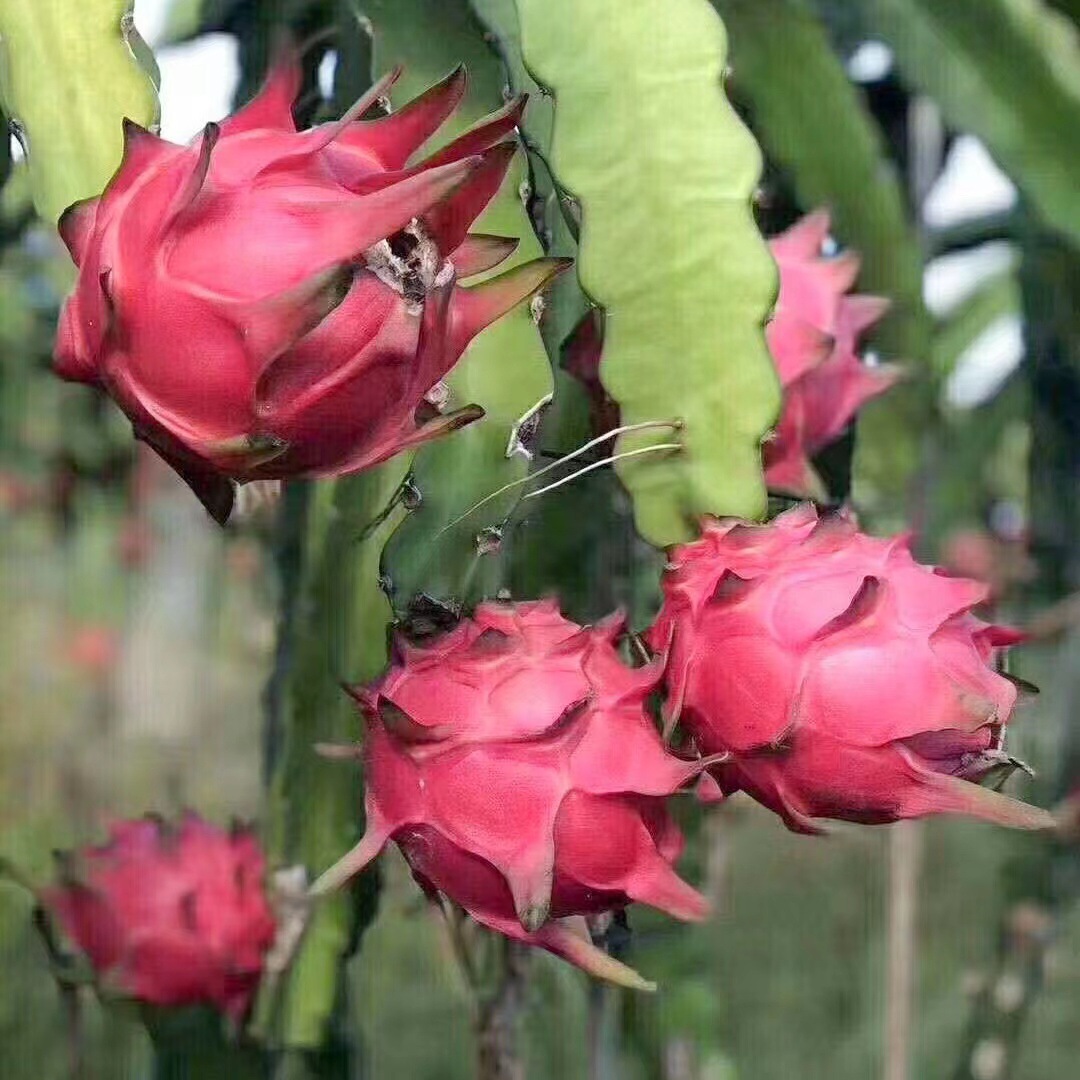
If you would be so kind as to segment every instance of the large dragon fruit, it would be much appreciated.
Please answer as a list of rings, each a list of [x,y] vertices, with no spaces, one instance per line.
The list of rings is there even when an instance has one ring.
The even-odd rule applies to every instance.
[[[264,858],[255,835],[241,828],[227,833],[189,812],[175,827],[150,817],[114,823],[108,843],[78,850],[63,857],[61,879],[41,891],[42,904],[88,960],[104,990],[157,1006],[211,1004],[238,1022],[246,1015],[260,980],[266,954],[275,938],[275,921],[263,889]]]
[[[1019,639],[1013,630],[981,621],[970,610],[986,598],[987,588],[972,580],[947,576],[914,561],[904,538],[879,540],[860,533],[849,518],[839,515],[819,519],[812,506],[801,505],[763,526],[709,520],[700,540],[675,550],[663,582],[664,603],[650,636],[652,646],[666,655],[667,720],[682,723],[705,753],[731,755],[712,772],[724,792],[744,790],[777,813],[796,831],[817,831],[815,817],[881,823],[938,812],[960,812],[1019,827],[1044,827],[1051,821],[1044,812],[978,785],[978,781],[1010,771],[1015,762],[1002,749],[1003,731],[1017,701],[1017,686],[990,665],[998,651]]]
[[[821,253],[831,225],[828,213],[818,210],[769,242],[779,268],[780,288],[776,310],[765,334],[783,386],[782,413],[773,437],[764,447],[765,478],[770,489],[800,496],[824,497],[823,486],[809,459],[839,437],[862,405],[888,389],[898,379],[898,368],[886,365],[870,366],[857,353],[859,336],[883,315],[889,303],[880,297],[847,294],[859,273],[859,258],[850,252],[826,259]]]
[[[665,809],[665,798],[698,773],[701,764],[678,759],[666,750],[644,706],[661,675],[657,665],[635,670],[625,665],[613,646],[622,629],[620,620],[585,629],[562,617],[554,600],[518,604],[482,604],[471,618],[425,648],[399,644],[394,664],[379,682],[355,691],[368,727],[362,751],[365,763],[367,832],[361,843],[315,886],[320,892],[342,882],[373,859],[390,839],[396,841],[426,892],[448,896],[479,922],[511,938],[543,947],[600,976],[634,986],[646,986],[637,975],[590,944],[582,918],[641,901],[683,919],[701,919],[705,900],[671,869],[681,849],[681,835]]]
[[[142,437],[185,477],[215,517],[224,520],[232,507],[233,479],[242,481],[351,473],[483,415],[475,404],[440,414],[438,385],[476,333],[539,288],[566,262],[539,259],[465,290],[456,281],[493,267],[513,252],[517,242],[466,231],[498,189],[516,150],[512,135],[524,103],[518,98],[433,155],[411,165],[411,158],[461,102],[467,79],[460,69],[397,112],[375,120],[359,119],[386,94],[396,75],[383,79],[339,121],[297,133],[290,113],[299,78],[294,64],[277,68],[258,97],[220,125],[210,124],[191,146],[178,146],[127,123],[124,161],[101,197],[75,204],[61,218],[60,231],[80,272],[63,312],[56,347],[56,369],[62,376],[100,386],[114,398]]]

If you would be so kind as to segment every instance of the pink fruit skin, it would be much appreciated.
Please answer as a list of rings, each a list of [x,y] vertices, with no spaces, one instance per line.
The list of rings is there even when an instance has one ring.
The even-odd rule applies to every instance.
[[[706,902],[671,869],[682,848],[681,835],[665,808],[665,798],[699,773],[700,765],[669,754],[644,706],[660,677],[658,666],[629,669],[614,650],[621,619],[585,629],[562,617],[555,601],[480,605],[473,617],[425,648],[399,644],[393,666],[379,682],[355,692],[368,726],[364,746],[367,835],[334,875],[342,879],[366,864],[393,838],[427,893],[447,895],[479,922],[511,938],[548,949],[600,975],[638,986],[637,976],[589,944],[580,918],[641,901],[682,919],[702,919]]]
[[[782,413],[773,437],[763,448],[768,488],[801,497],[824,497],[823,486],[809,459],[839,437],[863,404],[890,388],[899,379],[899,369],[888,365],[871,366],[860,360],[857,350],[859,337],[888,310],[888,300],[873,296],[847,295],[858,274],[859,260],[853,252],[826,259],[821,253],[831,225],[828,213],[819,211],[804,218],[769,243],[779,269],[780,291],[775,314],[765,333],[783,388]]]
[[[466,289],[456,281],[490,269],[514,252],[516,241],[466,231],[498,190],[515,152],[514,132],[525,100],[511,102],[434,155],[410,164],[419,149],[457,107],[467,89],[462,69],[396,112],[375,120],[358,119],[387,91],[398,73],[385,78],[341,120],[297,133],[290,113],[299,78],[297,65],[284,62],[251,104],[182,147],[128,123],[123,162],[101,197],[74,204],[58,225],[80,274],[63,310],[54,354],[58,374],[105,389],[130,418],[137,433],[181,473],[216,517],[225,518],[231,506],[229,477],[239,481],[348,474],[371,466],[406,448],[479,418],[483,410],[468,403],[444,415],[427,398],[476,334],[565,268],[565,260],[538,259]]]
[[[174,828],[150,818],[116,822],[106,844],[79,850],[67,857],[61,880],[41,891],[43,905],[87,958],[104,989],[157,1006],[210,1004],[238,1022],[247,1014],[262,974],[264,957],[275,937],[275,921],[263,890],[264,858],[255,835],[245,830],[224,831],[188,812]]]
[[[648,640],[666,660],[667,719],[682,723],[705,753],[732,755],[711,770],[723,793],[744,790],[778,814],[796,831],[819,832],[818,817],[878,824],[938,812],[962,812],[1018,827],[1046,827],[1050,820],[1044,812],[972,783],[1012,764],[1002,750],[1003,729],[1015,709],[1017,687],[991,667],[997,652],[1020,639],[1014,631],[984,622],[970,613],[987,595],[986,587],[972,580],[947,576],[912,559],[906,538],[875,539],[859,532],[851,519],[841,515],[820,518],[809,504],[797,507],[764,526],[709,520],[699,541],[674,550],[663,583],[663,606]]]

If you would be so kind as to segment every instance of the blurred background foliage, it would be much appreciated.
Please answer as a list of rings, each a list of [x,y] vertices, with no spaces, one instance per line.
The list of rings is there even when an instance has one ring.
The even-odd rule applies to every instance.
[[[905,385],[868,407],[857,431],[820,462],[837,501],[849,497],[873,532],[914,527],[922,555],[995,582],[1001,613],[1033,630],[1013,669],[1043,689],[1017,722],[1012,750],[1037,770],[1024,794],[1052,806],[1080,788],[1080,219],[1080,4],[1066,0],[713,0],[730,32],[729,93],[766,154],[755,210],[767,235],[821,204],[832,209],[836,242],[863,253],[861,288],[894,301],[870,348],[907,366]],[[403,530],[401,506],[356,551],[348,585],[333,570],[397,488],[408,461],[363,480],[289,491],[281,514],[259,507],[221,536],[167,471],[133,451],[127,427],[104,400],[49,376],[50,336],[71,271],[50,228],[35,218],[16,131],[0,150],[0,582],[6,617],[0,632],[0,851],[36,875],[49,873],[48,850],[98,835],[109,814],[192,804],[213,815],[264,815],[283,858],[328,858],[326,826],[288,820],[264,804],[262,753],[316,787],[329,775],[274,743],[285,713],[316,735],[349,733],[349,709],[295,694],[296,673],[326,664],[359,677],[379,669],[380,649],[336,620],[296,627],[303,613],[346,588],[361,613],[387,603],[378,587],[379,554],[391,533],[390,570],[409,583],[424,558],[444,568],[439,605],[506,586],[523,597],[558,587],[567,613],[593,619],[621,603],[641,626],[653,610],[657,556],[634,535],[628,498],[610,472],[598,472],[527,509],[509,502],[475,523],[495,527],[483,556],[451,538],[447,554],[424,552],[419,517]],[[631,911],[630,960],[663,987],[651,1000],[599,987],[545,955],[531,959],[522,1037],[530,1075],[619,1080],[901,1080],[888,1040],[887,916],[898,888],[891,831],[838,828],[827,841],[794,837],[758,807],[736,799],[692,829],[687,872],[712,896],[717,914],[706,927],[680,928]],[[1038,1080],[1073,1076],[1080,1043],[1080,872],[1076,848],[956,820],[917,826],[916,986],[907,1075],[918,1080]],[[468,54],[482,92],[532,90],[522,174],[514,180],[537,246],[559,255],[576,253],[575,207],[550,174],[551,107],[521,63],[513,0],[377,3],[358,0],[145,0],[135,11],[161,62],[164,124],[200,49],[231,69],[200,68],[247,100],[283,34],[308,43],[301,121],[340,114],[379,69],[404,57],[430,82]],[[288,1074],[448,1080],[473,1075],[471,1002],[442,927],[391,856],[374,921],[327,1009],[354,1037],[336,1065],[304,1059]],[[40,1080],[69,1075],[62,1009],[19,889],[0,883],[0,1076]],[[552,292],[538,325],[557,393],[538,436],[539,461],[582,444],[590,432],[585,394],[560,366],[568,335],[588,306],[571,276]],[[107,1079],[146,1074],[148,1051],[137,1023],[89,1008],[85,1038],[90,1075]],[[476,496],[451,481],[467,464],[430,461],[417,467],[433,481],[447,519]],[[348,951],[356,912],[341,909],[336,950]],[[335,813],[357,796],[355,783],[342,777]],[[400,615],[413,618],[406,585],[393,596]]]

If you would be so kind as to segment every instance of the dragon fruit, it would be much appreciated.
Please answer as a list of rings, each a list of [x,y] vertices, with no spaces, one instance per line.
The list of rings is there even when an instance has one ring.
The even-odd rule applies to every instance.
[[[701,919],[705,913],[705,900],[672,870],[683,840],[665,808],[665,798],[700,772],[701,762],[680,760],[666,750],[644,704],[660,680],[659,666],[629,669],[615,650],[621,619],[584,629],[562,617],[554,600],[528,603],[479,605],[473,617],[424,648],[399,642],[391,669],[374,685],[354,690],[368,729],[361,753],[365,762],[367,831],[362,841],[314,886],[318,892],[337,886],[369,862],[394,839],[427,894],[448,896],[477,921],[513,939],[544,948],[600,976],[634,987],[648,986],[634,972],[590,944],[583,918],[642,901],[681,919]]]
[[[114,823],[108,843],[79,850],[62,857],[60,880],[40,891],[43,906],[90,962],[102,990],[159,1006],[210,1004],[237,1022],[247,1014],[263,970],[264,957],[275,939],[275,921],[263,889],[264,857],[253,833],[239,828],[227,833],[189,812],[174,827],[151,817]]]
[[[830,219],[826,211],[809,215],[769,243],[779,268],[780,292],[774,316],[765,333],[783,388],[782,413],[773,437],[764,447],[765,480],[772,490],[804,497],[825,498],[823,486],[809,459],[839,437],[863,404],[889,389],[900,377],[897,367],[886,365],[871,366],[860,359],[857,350],[860,335],[878,321],[888,308],[888,301],[878,297],[847,294],[858,276],[859,258],[850,252],[831,258],[822,257],[822,249],[829,233]]]
[[[437,152],[411,165],[409,161],[461,102],[467,83],[462,68],[393,114],[367,121],[359,119],[386,94],[398,73],[383,78],[341,120],[297,133],[290,110],[300,79],[296,64],[282,64],[252,102],[219,125],[210,124],[190,146],[177,146],[128,122],[123,162],[101,197],[74,204],[60,219],[60,232],[80,273],[62,314],[54,355],[59,375],[103,388],[127,414],[136,432],[180,473],[219,521],[229,516],[236,481],[338,475],[358,471],[483,415],[473,403],[444,413],[441,381],[479,331],[544,285],[567,261],[538,259],[466,289],[457,280],[491,269],[514,252],[516,241],[466,231],[497,191],[515,153],[514,131],[525,101],[518,98]]]
[[[853,521],[842,515],[820,518],[810,505],[800,505],[762,527],[730,521],[707,521],[701,539],[674,551],[663,582],[664,603],[648,640],[666,659],[666,722],[680,722],[705,753],[730,755],[710,769],[723,794],[743,790],[777,813],[795,831],[818,832],[817,817],[879,824],[932,813],[959,812],[1018,827],[1048,827],[1048,814],[977,784],[991,776],[999,780],[1018,764],[1003,751],[1003,733],[1017,700],[1017,685],[990,665],[999,651],[1020,639],[1013,630],[977,619],[970,610],[986,598],[988,589],[976,581],[948,576],[914,561],[905,538],[874,539],[858,531]]]

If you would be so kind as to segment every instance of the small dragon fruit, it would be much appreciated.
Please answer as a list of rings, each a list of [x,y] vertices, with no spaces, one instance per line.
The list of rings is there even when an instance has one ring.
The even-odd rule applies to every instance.
[[[858,358],[858,337],[880,319],[889,306],[884,298],[847,294],[858,274],[859,260],[853,252],[830,258],[821,257],[831,222],[826,211],[809,215],[769,243],[779,268],[780,290],[775,314],[765,333],[783,388],[782,412],[773,438],[764,447],[765,480],[772,490],[805,497],[825,497],[822,484],[809,459],[841,435],[860,407],[892,386],[900,376],[897,368],[888,365],[870,366]]]
[[[819,832],[815,817],[879,823],[940,812],[959,812],[1018,827],[1045,827],[1051,819],[1042,811],[977,785],[979,780],[1008,773],[1017,763],[1002,750],[1003,730],[1017,703],[1017,686],[990,666],[997,652],[1019,639],[1014,631],[982,621],[970,613],[987,595],[986,587],[972,580],[950,577],[914,561],[904,537],[881,541],[860,533],[849,518],[839,515],[819,519],[813,507],[800,505],[764,526],[708,520],[700,540],[675,550],[663,583],[664,602],[649,642],[666,657],[667,721],[682,723],[704,752],[731,756],[711,769],[723,793],[744,790],[781,816],[794,831]]]
[[[516,150],[513,134],[525,101],[518,98],[430,157],[408,162],[459,104],[467,83],[461,68],[395,113],[369,122],[358,119],[387,92],[397,72],[380,81],[339,121],[297,133],[290,110],[299,83],[295,64],[275,69],[259,97],[220,125],[209,124],[191,146],[175,146],[128,122],[123,163],[101,197],[74,204],[58,225],[80,275],[62,314],[55,353],[58,374],[103,388],[127,414],[136,432],[180,473],[219,521],[228,517],[235,481],[346,474],[372,466],[401,450],[477,419],[483,410],[472,404],[444,414],[432,393],[478,332],[545,284],[567,261],[538,259],[466,290],[457,281],[496,266],[513,252],[516,241],[466,231],[498,190]]]
[[[473,617],[424,648],[399,643],[394,664],[377,683],[354,691],[369,728],[361,751],[366,767],[367,832],[362,841],[314,886],[320,892],[341,883],[372,860],[390,839],[395,840],[427,894],[449,896],[477,921],[509,937],[547,949],[600,976],[639,988],[650,984],[591,944],[582,918],[641,901],[682,919],[701,919],[705,913],[705,900],[671,869],[682,848],[681,835],[665,809],[665,798],[698,773],[701,764],[677,759],[666,750],[644,706],[661,675],[657,665],[635,670],[624,665],[613,644],[623,629],[620,619],[585,629],[562,617],[554,600],[529,603],[480,605]]]
[[[114,823],[108,843],[78,850],[63,857],[61,879],[41,891],[41,903],[90,963],[103,990],[158,1006],[211,1004],[238,1023],[247,1014],[262,973],[264,957],[275,939],[275,921],[263,889],[264,858],[255,836],[244,828],[226,832],[188,812],[175,827],[150,817]]]

